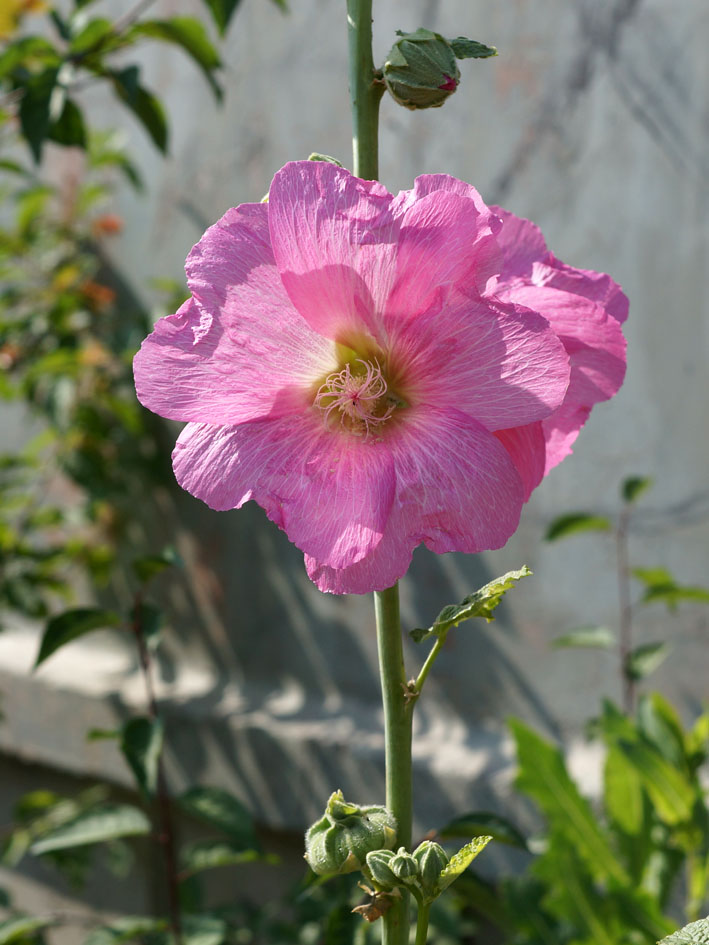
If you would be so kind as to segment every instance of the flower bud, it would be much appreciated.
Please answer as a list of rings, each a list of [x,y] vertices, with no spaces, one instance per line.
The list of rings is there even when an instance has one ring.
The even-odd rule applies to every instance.
[[[423,841],[414,852],[413,856],[419,866],[420,883],[425,896],[434,896],[441,872],[445,869],[449,862],[449,857],[440,845],[432,841]]]
[[[373,883],[381,890],[388,891],[398,886],[400,881],[390,868],[390,863],[395,854],[390,850],[382,850],[370,851],[366,857],[366,864],[371,876]]]
[[[369,852],[382,849],[391,849],[396,839],[396,820],[386,808],[378,806],[362,807],[345,801],[341,791],[337,791],[330,797],[324,816],[309,828],[306,834],[306,860],[313,871],[320,875],[351,872],[362,868]]]
[[[398,32],[400,38],[390,50],[383,68],[383,78],[390,93],[399,104],[411,109],[438,107],[456,90],[460,76],[455,54],[450,42],[440,35],[420,27],[413,33]]]
[[[392,858],[389,865],[391,870],[399,881],[407,884],[416,882],[419,872],[418,863],[411,854],[406,851],[404,847],[400,847],[396,854]]]

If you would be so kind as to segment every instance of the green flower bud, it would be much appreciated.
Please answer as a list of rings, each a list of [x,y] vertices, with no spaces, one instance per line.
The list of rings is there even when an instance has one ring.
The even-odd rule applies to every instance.
[[[449,863],[449,857],[440,845],[432,841],[423,841],[414,852],[413,856],[417,863],[419,868],[421,887],[426,897],[436,895],[436,890],[441,873]]]
[[[382,849],[392,849],[396,836],[396,820],[386,808],[378,806],[362,807],[345,801],[341,791],[337,791],[330,797],[324,816],[309,828],[306,834],[306,860],[313,871],[320,875],[352,872],[362,868],[369,852]]]
[[[439,107],[456,89],[461,76],[452,44],[439,34],[421,28],[412,33],[397,32],[400,38],[390,50],[383,68],[383,78],[390,93],[399,104],[411,109]]]
[[[366,864],[371,876],[372,880],[378,889],[385,891],[389,891],[399,885],[400,881],[390,868],[390,863],[395,854],[390,850],[376,850],[368,853],[366,857]]]
[[[406,851],[404,847],[400,847],[396,854],[392,858],[389,865],[391,870],[399,881],[407,884],[417,882],[419,871],[418,863],[411,854]]]

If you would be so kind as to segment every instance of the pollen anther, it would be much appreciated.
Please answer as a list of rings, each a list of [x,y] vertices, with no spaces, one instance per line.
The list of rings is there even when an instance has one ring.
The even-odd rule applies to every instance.
[[[323,411],[325,424],[329,424],[336,418],[338,413],[341,426],[354,435],[367,436],[384,423],[392,414],[397,404],[396,400],[388,395],[388,386],[377,361],[371,362],[359,359],[355,362],[363,366],[363,372],[353,372],[350,363],[345,364],[343,369],[328,376],[317,392],[313,404]]]

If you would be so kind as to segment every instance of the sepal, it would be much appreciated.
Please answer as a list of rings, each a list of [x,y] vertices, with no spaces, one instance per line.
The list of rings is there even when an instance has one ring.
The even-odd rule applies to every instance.
[[[390,850],[395,842],[397,825],[394,817],[384,806],[361,806],[345,801],[342,792],[338,790],[331,795],[324,815],[310,827],[306,834],[306,849],[305,858],[312,870],[319,875],[342,874],[362,869],[370,852],[384,849]]]

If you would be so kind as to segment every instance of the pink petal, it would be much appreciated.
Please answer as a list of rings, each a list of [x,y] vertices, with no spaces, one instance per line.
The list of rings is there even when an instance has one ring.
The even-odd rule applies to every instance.
[[[545,259],[548,253],[545,240],[539,228],[530,221],[515,215],[499,207],[495,206],[490,209],[503,221],[501,229],[496,235],[504,259],[500,271],[499,282],[507,283],[530,276],[534,262]]]
[[[482,293],[492,273],[499,272],[501,257],[495,234],[500,229],[500,221],[483,203],[478,193],[472,188],[444,175],[417,178],[414,191],[400,193],[394,201],[394,212],[400,223],[396,260],[396,281],[387,305],[387,320],[413,318],[426,308],[439,288],[459,286],[464,290],[476,289]]]
[[[572,453],[572,446],[589,415],[592,407],[570,404],[563,406],[548,419],[542,422],[542,428],[546,443],[546,459],[544,475],[561,462],[564,458]]]
[[[189,424],[178,439],[173,456],[174,472],[181,486],[216,510],[236,508],[253,498],[300,549],[333,568],[347,567],[372,552],[382,538],[394,496],[395,480],[391,455],[380,440],[358,438],[339,431],[326,431],[319,416],[312,412],[274,420],[257,421],[232,427]]]
[[[316,332],[337,340],[360,338],[366,332],[377,335],[377,314],[388,295],[394,274],[392,263],[398,227],[391,214],[391,195],[378,183],[359,180],[343,169],[326,162],[304,161],[289,163],[275,175],[269,193],[269,222],[274,255],[285,287],[293,303]]]
[[[497,430],[494,435],[504,446],[518,471],[524,487],[524,502],[528,500],[532,492],[541,483],[546,471],[546,444],[541,422],[505,430]]]
[[[401,324],[391,343],[390,370],[403,379],[399,393],[410,403],[424,403],[442,409],[455,407],[469,414],[491,431],[527,424],[547,416],[563,402],[569,382],[569,360],[562,343],[543,317],[532,311],[492,299],[483,299],[456,293],[446,296],[442,292],[429,310],[414,320]]]

